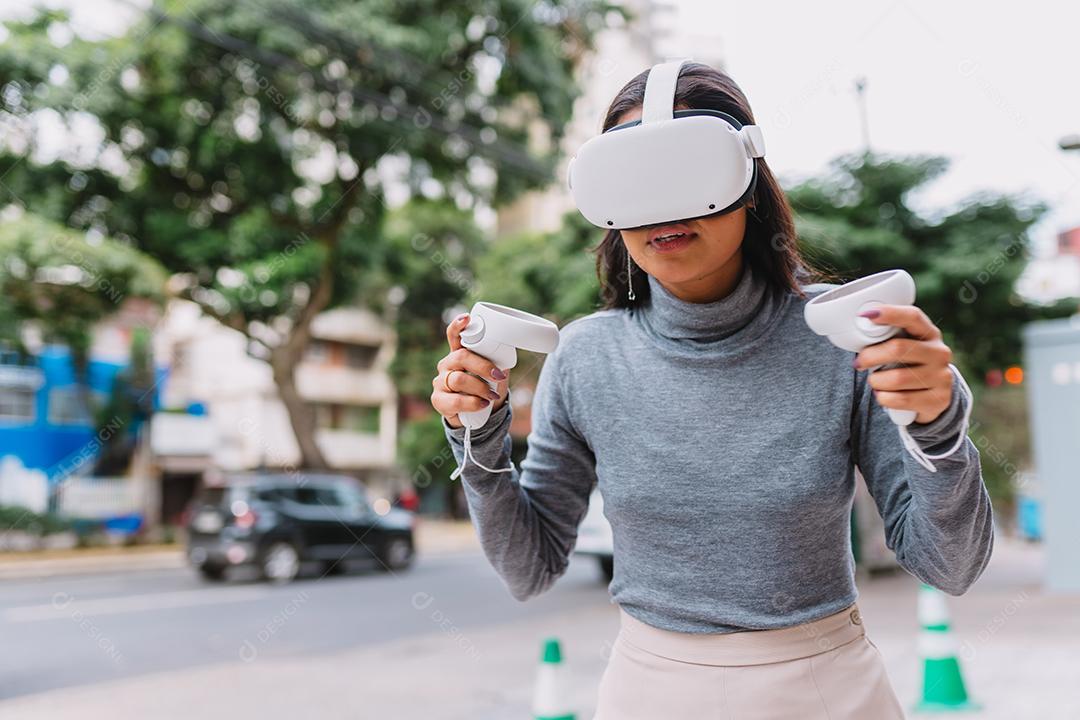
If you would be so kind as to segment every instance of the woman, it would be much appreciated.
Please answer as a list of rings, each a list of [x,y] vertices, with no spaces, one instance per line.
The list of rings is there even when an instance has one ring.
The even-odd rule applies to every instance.
[[[791,209],[763,159],[758,159],[758,182],[746,205],[723,214],[656,227],[608,232],[597,252],[605,309],[566,325],[559,348],[545,361],[536,390],[528,452],[518,473],[491,473],[470,462],[462,479],[484,551],[515,597],[522,600],[548,589],[565,570],[591,492],[598,484],[614,536],[614,578],[609,588],[623,624],[600,686],[598,720],[730,718],[903,718],[879,654],[865,634],[857,607],[848,521],[858,465],[885,523],[886,539],[902,566],[921,580],[954,595],[964,593],[982,572],[992,552],[992,515],[975,448],[967,439],[930,474],[908,454],[883,407],[917,411],[910,433],[927,453],[942,452],[958,440],[968,399],[958,391],[939,329],[916,307],[883,306],[868,314],[874,321],[902,327],[908,335],[850,354],[809,331],[803,320],[803,304],[829,286],[807,284],[812,276],[796,248]],[[472,433],[472,452],[479,464],[496,470],[509,464],[507,377],[485,359],[462,348],[459,337],[469,318],[462,315],[446,329],[451,351],[439,364],[432,400],[460,463],[463,433],[456,414],[494,404],[489,422]],[[704,65],[688,64],[676,84],[675,107],[721,110],[745,124],[755,122],[743,93],[728,76]],[[607,112],[604,129],[639,118],[648,70],[623,87]],[[868,367],[902,362],[906,367],[866,373]]]

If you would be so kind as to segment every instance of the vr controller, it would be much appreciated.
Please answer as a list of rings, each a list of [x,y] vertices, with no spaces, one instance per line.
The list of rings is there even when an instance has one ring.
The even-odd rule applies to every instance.
[[[909,305],[914,303],[916,292],[914,281],[905,270],[896,269],[877,273],[841,286],[815,297],[804,306],[804,318],[808,325],[816,334],[826,336],[835,346],[857,353],[867,346],[883,342],[899,334],[902,329],[892,326],[879,324],[859,315],[882,304]],[[907,426],[914,422],[917,415],[916,411],[887,408],[889,417],[897,425],[904,448],[921,466],[931,472],[937,472],[932,460],[947,458],[958,450],[966,437],[973,403],[972,393],[958,370],[950,365],[960,389],[968,397],[962,429],[951,449],[944,453],[928,455],[909,434]],[[875,366],[870,372],[882,369]]]
[[[897,269],[877,273],[846,284],[815,297],[805,305],[804,316],[806,323],[816,334],[825,336],[836,346],[856,353],[868,346],[888,340],[902,331],[897,327],[875,323],[859,314],[884,304],[909,305],[914,303],[916,292],[914,281],[906,271]],[[917,412],[890,408],[887,413],[896,425],[905,426],[914,422]]]
[[[461,342],[464,347],[486,358],[502,370],[507,370],[517,365],[517,349],[548,354],[556,349],[559,339],[558,328],[554,323],[541,317],[516,309],[488,302],[477,302],[472,309],[469,322],[461,335]],[[459,413],[459,417],[465,428],[478,429],[486,423],[491,413],[491,404],[481,410]]]

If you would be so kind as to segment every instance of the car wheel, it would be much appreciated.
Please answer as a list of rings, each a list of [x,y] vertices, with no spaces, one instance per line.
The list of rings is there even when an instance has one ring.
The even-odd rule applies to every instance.
[[[411,563],[413,555],[413,548],[410,540],[403,537],[394,537],[387,540],[380,553],[380,567],[385,570],[390,571],[406,569]]]
[[[599,556],[598,559],[600,569],[605,582],[611,583],[613,577],[614,565],[613,556]]]
[[[226,579],[226,567],[212,564],[204,564],[198,568],[201,577],[205,580],[215,582],[220,582]]]
[[[272,544],[266,549],[261,558],[260,568],[263,578],[271,582],[280,583],[287,583],[296,578],[300,568],[300,559],[299,554],[295,546],[288,542],[280,541]]]

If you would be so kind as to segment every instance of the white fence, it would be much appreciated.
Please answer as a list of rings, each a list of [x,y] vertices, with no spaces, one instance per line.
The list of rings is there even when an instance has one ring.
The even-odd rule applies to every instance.
[[[69,477],[56,490],[56,513],[62,517],[69,518],[102,520],[123,515],[141,514],[146,506],[145,483],[136,478],[118,477]]]

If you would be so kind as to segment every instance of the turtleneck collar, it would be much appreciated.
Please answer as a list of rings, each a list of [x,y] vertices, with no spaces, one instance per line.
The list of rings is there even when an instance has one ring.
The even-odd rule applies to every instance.
[[[653,276],[647,276],[650,287],[650,298],[642,309],[642,318],[654,333],[668,339],[678,341],[684,340],[708,342],[726,339],[755,322],[764,322],[771,313],[765,311],[776,304],[770,301],[767,283],[753,272],[748,264],[744,264],[743,272],[737,285],[731,293],[717,301],[705,303],[693,303],[681,300],[671,293]]]

